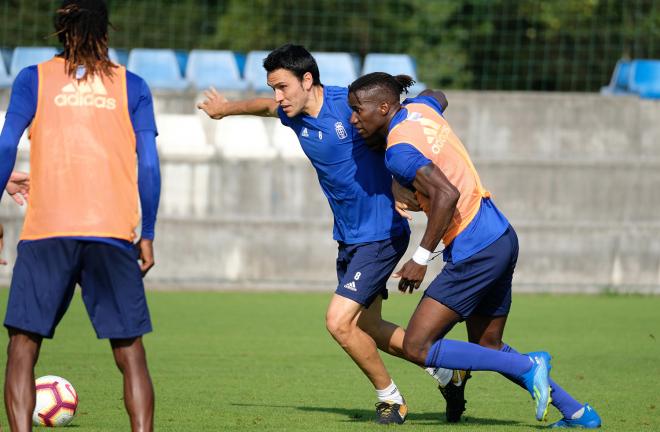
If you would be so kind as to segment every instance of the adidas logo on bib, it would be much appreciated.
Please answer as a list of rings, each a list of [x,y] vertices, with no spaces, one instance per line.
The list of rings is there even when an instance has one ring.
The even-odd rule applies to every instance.
[[[93,107],[101,109],[115,110],[117,104],[116,99],[107,96],[107,91],[100,78],[95,76],[89,81],[80,82],[73,81],[62,88],[61,93],[56,96],[54,100],[55,104],[59,107]]]

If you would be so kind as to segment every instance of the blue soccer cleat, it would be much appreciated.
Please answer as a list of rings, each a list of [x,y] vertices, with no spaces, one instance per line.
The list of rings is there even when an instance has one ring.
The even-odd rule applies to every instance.
[[[549,383],[549,373],[551,368],[550,363],[551,356],[546,352],[531,352],[526,355],[532,360],[533,364],[529,371],[522,375],[521,379],[525,386],[532,396],[536,404],[536,420],[543,421],[547,418],[548,408],[551,401],[551,389]]]
[[[572,419],[563,418],[549,426],[551,428],[576,428],[593,429],[601,427],[602,422],[598,414],[589,404],[584,404],[584,412],[580,418]]]

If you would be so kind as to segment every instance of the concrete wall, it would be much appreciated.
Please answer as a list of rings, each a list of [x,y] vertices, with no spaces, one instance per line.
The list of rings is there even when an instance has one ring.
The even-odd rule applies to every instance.
[[[467,146],[487,188],[492,191],[496,203],[510,219],[520,236],[521,250],[515,281],[516,290],[651,292],[660,292],[660,103],[634,98],[581,94],[450,92],[447,117]],[[264,289],[307,289],[330,290],[335,286],[334,261],[337,245],[331,240],[332,216],[308,161],[284,158],[233,160],[223,158],[213,142],[215,122],[203,121],[206,141],[214,150],[204,156],[191,158],[180,154],[161,154],[164,178],[163,203],[157,229],[157,265],[147,280],[154,287],[201,289],[258,287]],[[20,214],[5,198],[0,208],[0,218],[6,222],[6,256],[13,260],[15,236],[20,228]],[[193,113],[194,95],[157,95],[155,106],[160,113]],[[411,250],[419,243],[425,223],[425,217],[416,217]],[[282,126],[266,120],[268,132]],[[9,269],[0,269],[0,279],[9,277]],[[441,262],[432,264],[435,272],[441,268]]]

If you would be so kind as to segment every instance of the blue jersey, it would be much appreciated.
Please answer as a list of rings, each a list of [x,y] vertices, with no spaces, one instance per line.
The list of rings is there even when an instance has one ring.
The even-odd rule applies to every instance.
[[[472,220],[449,244],[445,245],[444,256],[445,261],[457,263],[470,257],[484,249],[495,241],[507,230],[509,223],[505,216],[500,212],[490,198],[484,196],[479,204],[478,211]],[[386,163],[388,168],[397,180],[403,185],[411,188],[418,169],[434,162],[428,158],[411,142],[403,142],[387,148],[386,155]],[[393,117],[389,127],[390,131],[410,117],[406,105],[411,104],[423,104],[432,108],[438,115],[442,115],[443,109],[434,98],[424,96],[405,100],[402,105],[402,109]]]
[[[280,107],[277,111],[283,125],[291,128],[297,135],[303,150],[316,170],[321,187],[328,200],[334,216],[333,239],[349,244],[377,241],[401,235],[410,231],[407,222],[394,209],[394,201],[391,190],[392,178],[385,165],[383,154],[370,149],[362,138],[350,123],[352,111],[348,103],[348,89],[343,87],[323,86],[323,105],[317,117],[301,114],[292,118],[287,117]]]

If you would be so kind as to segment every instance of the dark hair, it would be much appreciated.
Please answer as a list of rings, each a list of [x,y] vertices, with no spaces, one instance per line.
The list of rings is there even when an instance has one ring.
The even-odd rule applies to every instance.
[[[313,80],[313,85],[321,85],[317,63],[312,55],[301,45],[286,44],[274,50],[264,59],[263,64],[264,69],[269,73],[279,69],[284,69],[290,71],[301,80],[306,72],[311,73]]]
[[[350,93],[355,93],[358,91],[367,91],[375,89],[382,90],[389,94],[391,100],[399,101],[401,93],[408,93],[408,89],[416,82],[409,75],[399,75],[393,76],[384,72],[373,72],[360,77],[348,86]]]
[[[115,66],[108,57],[108,29],[110,25],[107,7],[104,0],[64,0],[56,12],[54,20],[55,32],[64,48],[62,55],[66,62],[66,70],[68,75],[75,76],[77,66],[84,66],[87,73],[86,78],[100,72],[107,76],[112,76]]]

